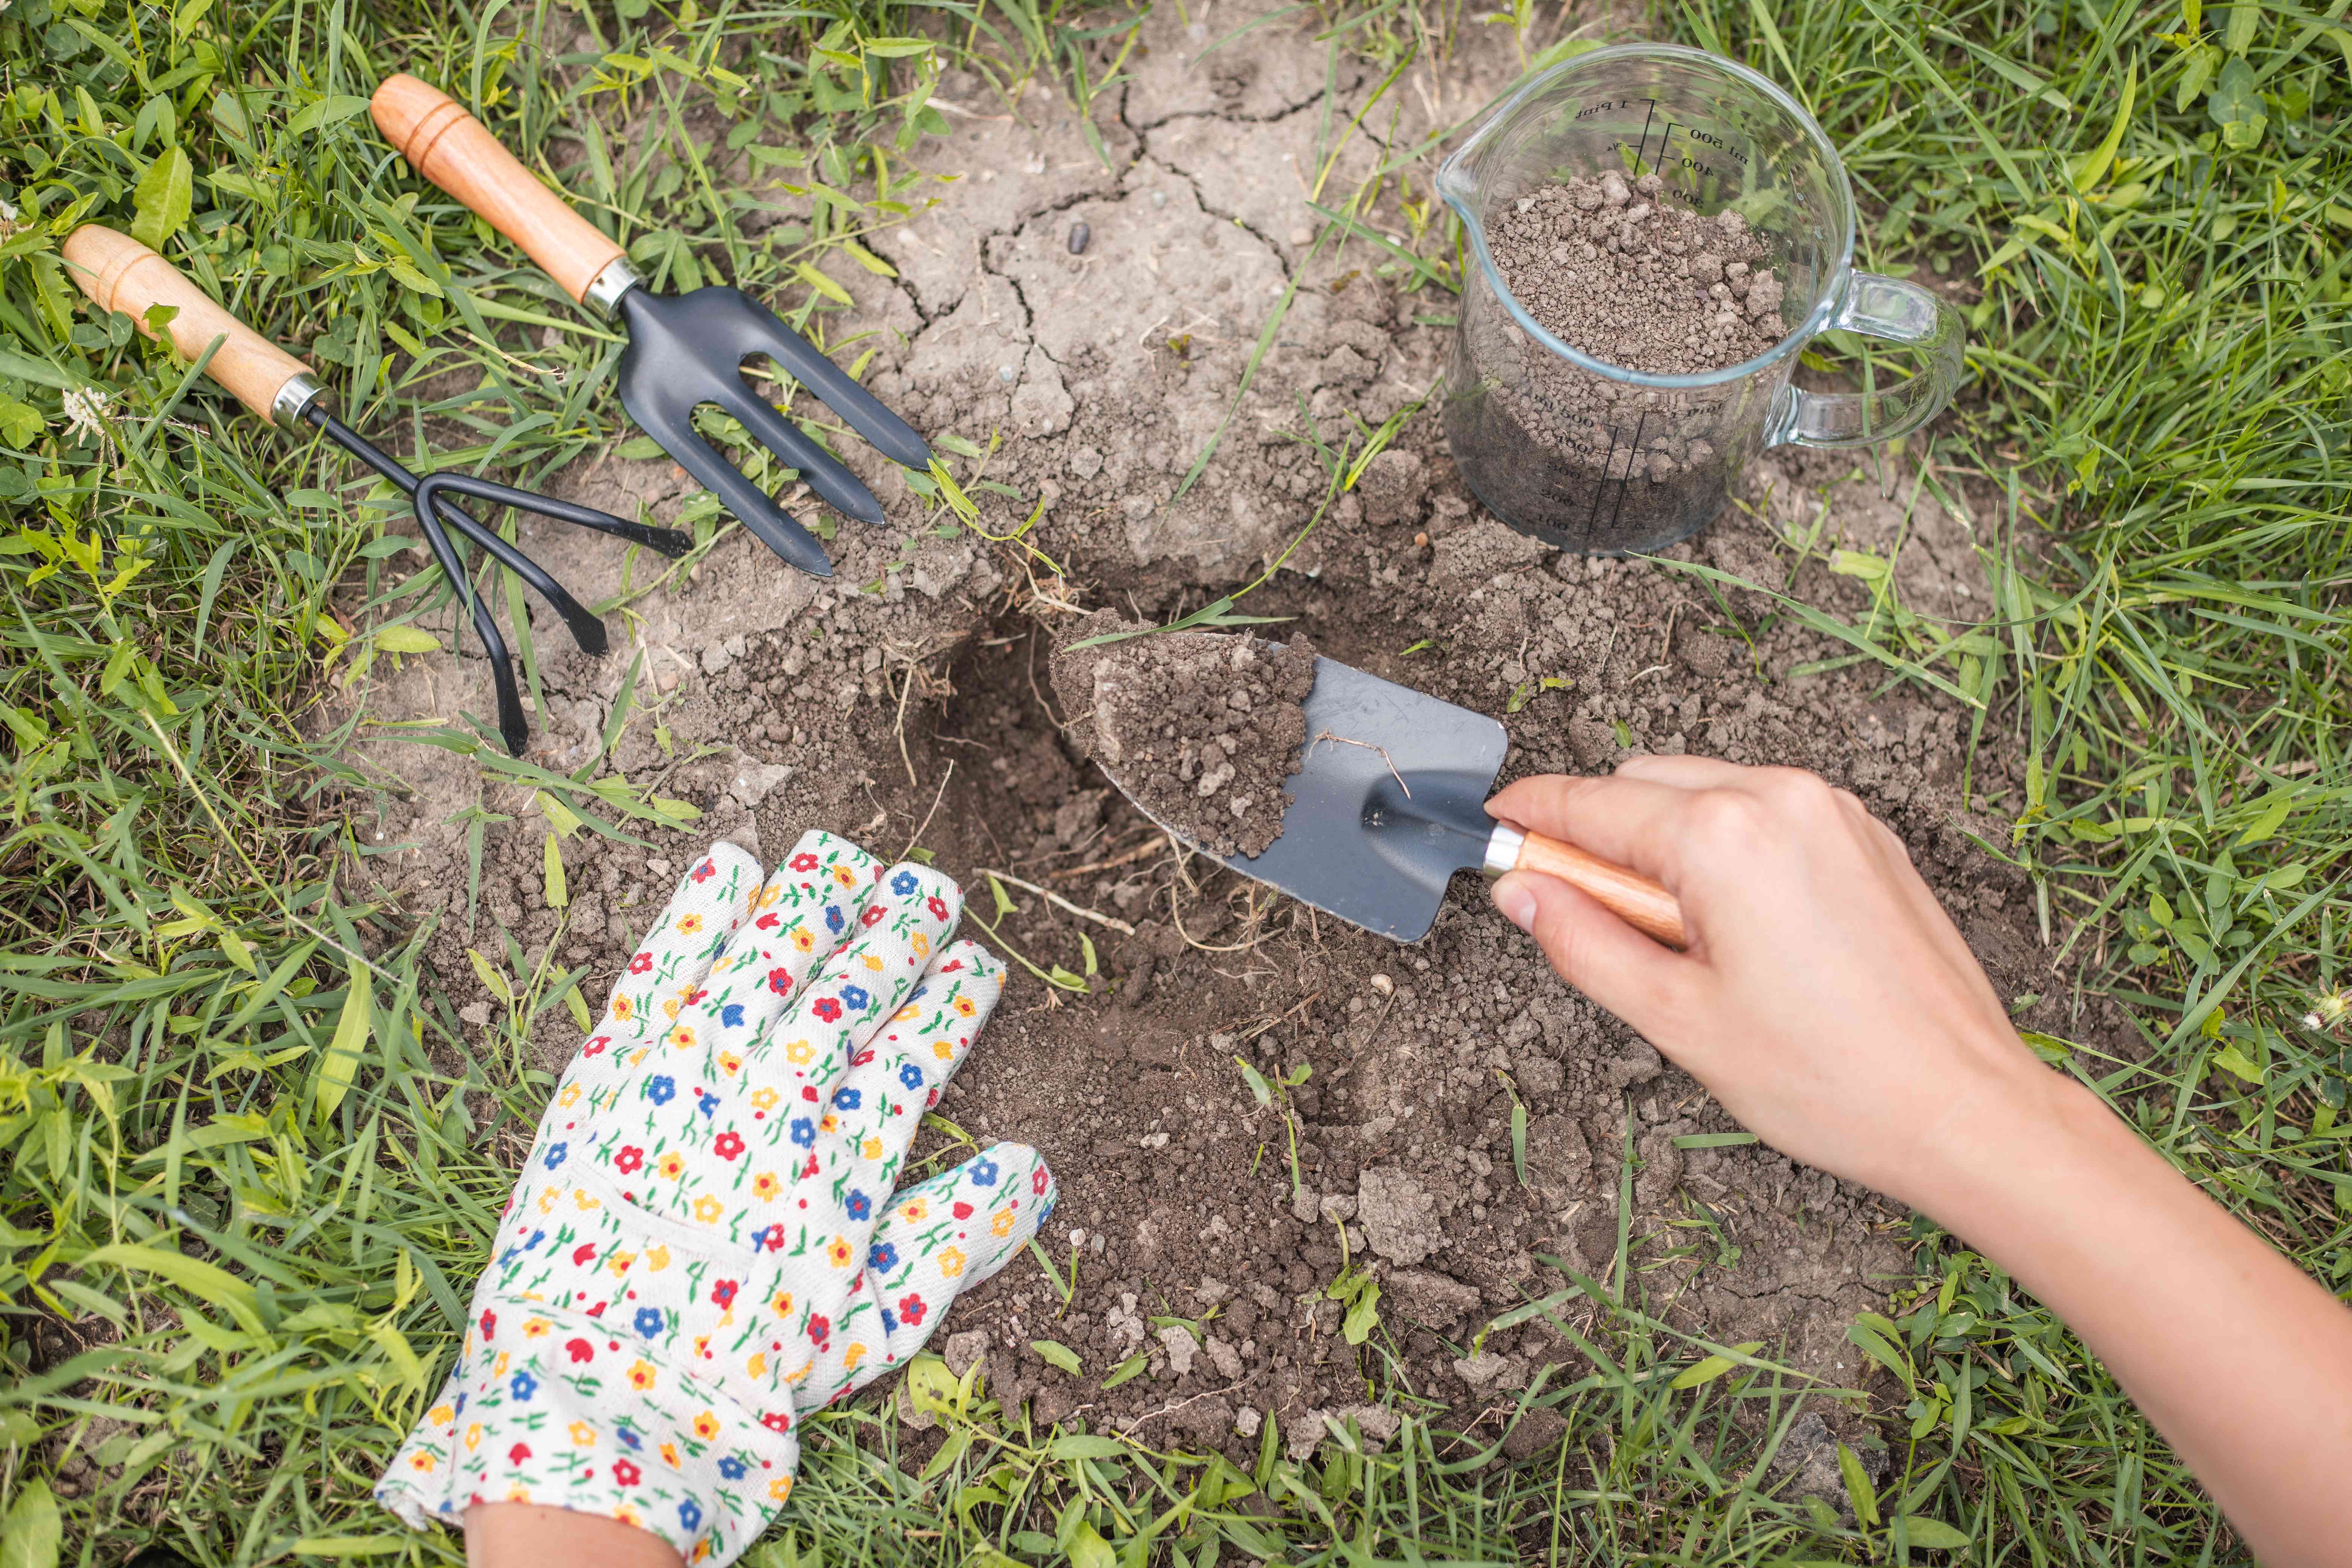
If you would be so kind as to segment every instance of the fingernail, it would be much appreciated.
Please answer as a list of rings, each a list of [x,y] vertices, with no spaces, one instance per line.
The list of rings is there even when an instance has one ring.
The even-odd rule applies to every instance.
[[[1493,900],[1500,911],[1523,931],[1531,931],[1537,910],[1537,898],[1523,879],[1515,874],[1506,876],[1496,883],[1492,890]]]

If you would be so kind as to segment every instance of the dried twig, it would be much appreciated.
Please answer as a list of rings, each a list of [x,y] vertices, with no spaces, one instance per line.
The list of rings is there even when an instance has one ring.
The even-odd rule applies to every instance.
[[[1135,928],[1128,922],[1074,903],[1047,889],[1001,870],[979,868],[976,874],[990,877],[1044,897],[1048,902],[1072,914],[1092,921],[1127,935],[1134,935]]]
[[[1376,744],[1339,736],[1327,730],[1318,733],[1312,743],[1328,742],[1355,746],[1374,751],[1380,755],[1408,800],[1412,798],[1409,785],[1405,783],[1384,747]]]
[[[955,760],[950,759],[930,807],[898,858],[902,861],[920,841],[923,833],[938,809],[948,784],[951,779],[956,764]]]
[[[1244,931],[1255,932],[1248,941],[1226,946],[1216,946],[1202,942],[1192,937],[1181,920],[1175,887],[1172,883],[1169,889],[1171,921],[1181,939],[1196,951],[1213,953],[1246,952],[1259,946],[1270,933],[1263,928],[1263,914],[1256,910],[1255,887],[1250,891],[1251,917],[1244,924]]]
[[[1121,1430],[1123,1436],[1130,1436],[1149,1422],[1171,1414],[1201,1400],[1228,1394],[1244,1386],[1250,1380],[1244,1377],[1223,1388],[1210,1389],[1139,1415],[1126,1423]]]
[[[1167,840],[1162,837],[1156,835],[1137,847],[1108,859],[1047,873],[1050,880],[1071,879],[1081,876],[1120,868],[1147,858],[1164,847]]]
[[[895,727],[903,762],[911,786],[919,786],[919,779],[911,761],[905,731],[905,721],[907,706],[915,681],[917,667],[914,660],[908,660],[905,682],[899,695]]]

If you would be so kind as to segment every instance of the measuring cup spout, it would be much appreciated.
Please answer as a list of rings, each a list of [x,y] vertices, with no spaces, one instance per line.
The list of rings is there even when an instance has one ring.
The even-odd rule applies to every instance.
[[[1475,175],[1467,156],[1475,145],[1475,141],[1458,151],[1440,166],[1435,182],[1439,194],[1450,205],[1465,212],[1475,208],[1478,190]]]

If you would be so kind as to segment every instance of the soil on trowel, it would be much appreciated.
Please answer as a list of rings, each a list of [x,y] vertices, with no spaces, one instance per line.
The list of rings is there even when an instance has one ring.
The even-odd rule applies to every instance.
[[[1260,857],[1281,834],[1284,811],[1293,799],[1283,784],[1295,773],[1306,732],[1303,705],[1315,681],[1315,653],[1303,640],[1279,645],[1250,636],[1183,633],[1129,636],[1118,642],[1060,650],[1052,663],[1055,689],[1066,705],[1087,715],[1072,734],[1147,813],[1192,844],[1220,857]],[[1099,614],[1081,624],[1076,643],[1115,632],[1148,634],[1150,630]]]

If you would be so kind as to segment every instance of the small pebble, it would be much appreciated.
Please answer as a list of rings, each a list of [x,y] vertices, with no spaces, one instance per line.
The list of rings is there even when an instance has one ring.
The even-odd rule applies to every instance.
[[[1155,208],[1165,207],[1167,200],[1167,196],[1165,191],[1153,191],[1151,195],[1151,204]]]
[[[1014,366],[1008,364],[999,366],[998,374],[1001,381],[1007,384],[1013,384],[1017,378],[1017,373]]]
[[[1303,247],[1312,243],[1313,233],[1306,227],[1298,227],[1289,231],[1288,241],[1293,247]]]
[[[1430,536],[1426,531],[1415,533],[1413,541],[1414,548],[1420,549],[1427,548],[1431,542]]]
[[[1393,981],[1384,973],[1376,973],[1370,976],[1369,983],[1374,991],[1384,996],[1392,994],[1394,988]]]
[[[1068,234],[1067,246],[1069,253],[1073,255],[1081,255],[1086,251],[1090,237],[1090,227],[1086,221],[1077,221],[1072,225]]]

